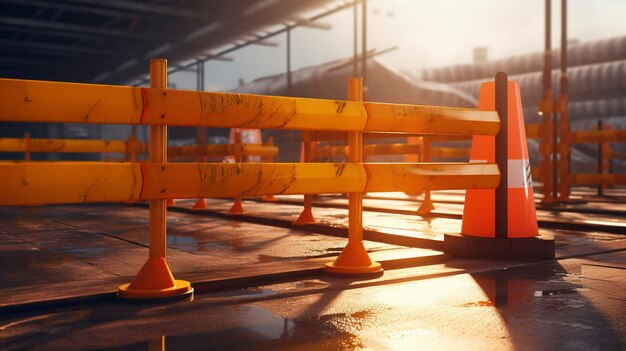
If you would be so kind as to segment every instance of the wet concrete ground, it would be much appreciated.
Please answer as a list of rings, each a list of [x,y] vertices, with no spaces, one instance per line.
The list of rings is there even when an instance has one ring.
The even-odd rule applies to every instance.
[[[137,271],[147,256],[147,209],[133,204],[0,208],[0,349],[173,349],[256,349],[319,350],[323,349],[406,350],[422,349],[451,350],[621,350],[626,348],[626,236],[612,233],[541,229],[557,236],[557,261],[517,262],[453,259],[435,250],[402,247],[388,242],[365,242],[374,257],[389,263],[394,257],[414,259],[388,266],[383,276],[366,281],[327,276],[315,269],[336,256],[347,240],[341,237],[310,233],[310,229],[234,221],[223,216],[172,210],[168,215],[168,261],[176,277],[197,282],[195,300],[153,305],[124,304],[110,298],[118,283],[127,282]],[[413,215],[376,212],[366,211],[364,222],[370,230],[426,238],[436,243],[444,232],[459,232],[461,220],[451,218],[421,218]],[[270,216],[289,222],[299,215],[301,205],[244,201],[249,216]],[[4,306],[56,298],[73,297],[91,294],[97,298],[60,305],[43,305],[35,309],[2,310]],[[340,227],[347,222],[347,210],[325,206],[314,210],[323,225]],[[413,201],[368,199],[365,205],[404,208],[416,207]],[[227,211],[230,200],[209,199],[211,211]],[[240,286],[212,284],[244,276],[257,277]],[[440,204],[436,206],[454,210],[455,204]],[[180,201],[177,206],[186,207],[191,201]],[[582,220],[596,220],[590,215],[583,215]],[[343,199],[327,199],[340,205]],[[271,275],[288,270],[290,275]],[[449,199],[459,194],[441,194]],[[625,204],[615,203],[616,210]]]

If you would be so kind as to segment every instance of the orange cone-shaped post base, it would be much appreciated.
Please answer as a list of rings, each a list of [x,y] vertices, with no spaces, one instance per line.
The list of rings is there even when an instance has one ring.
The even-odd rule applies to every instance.
[[[314,216],[312,212],[312,208],[308,207],[305,207],[297,219],[293,223],[294,225],[298,225],[302,226],[308,224],[312,224],[316,222]]]
[[[227,213],[230,214],[243,214],[244,212],[242,201],[241,197],[235,197],[234,200],[233,204]]]
[[[268,202],[272,202],[276,201],[276,199],[274,195],[267,195],[262,198],[262,200]]]
[[[429,198],[428,198],[424,200],[424,201],[420,206],[417,211],[418,214],[421,215],[427,215],[429,214],[435,209],[431,199]]]
[[[122,298],[135,299],[158,299],[180,297],[191,295],[194,291],[189,282],[181,280],[175,280],[166,262],[165,258],[150,257],[130,284],[125,284],[119,287],[118,292],[118,296]]]
[[[329,272],[339,274],[355,274],[359,275],[366,274],[377,274],[382,272],[383,270],[380,263],[371,260],[364,246],[362,241],[353,241],[348,243],[334,262],[330,262],[326,264],[326,271]]]
[[[192,208],[194,210],[201,210],[208,209],[206,202],[204,198],[199,198]]]
[[[167,206],[171,206],[175,205],[175,200],[173,199],[167,199]]]

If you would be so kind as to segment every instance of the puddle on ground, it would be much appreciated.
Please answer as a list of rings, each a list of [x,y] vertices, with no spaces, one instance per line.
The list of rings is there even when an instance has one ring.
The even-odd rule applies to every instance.
[[[586,288],[568,288],[570,289],[566,289],[544,290],[539,290],[534,292],[534,297],[550,296],[561,295],[567,294],[578,293],[582,291],[590,291],[590,289]]]
[[[241,289],[235,290],[222,292],[203,294],[203,298],[225,298],[248,298],[252,297],[256,298],[259,297],[264,297],[276,295],[280,292],[275,290],[267,288],[252,287],[250,288]]]
[[[160,350],[198,349],[233,350],[268,350],[272,349],[307,351],[328,350],[358,350],[366,348],[358,336],[341,327],[368,317],[371,311],[361,311],[348,315],[342,313],[302,318],[284,318],[255,305],[244,305],[237,308],[224,323],[230,326],[218,331],[185,335],[169,335],[158,337],[153,337],[145,341],[128,345],[120,345],[102,350],[114,349],[139,350],[155,349]]]

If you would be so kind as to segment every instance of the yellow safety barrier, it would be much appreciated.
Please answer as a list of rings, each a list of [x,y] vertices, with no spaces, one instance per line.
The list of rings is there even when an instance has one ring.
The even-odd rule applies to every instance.
[[[581,131],[571,132],[571,139],[570,143],[574,144],[591,143],[622,143],[626,142],[626,130],[591,130],[587,131]]]
[[[375,145],[364,145],[364,152],[365,156],[384,155],[396,155],[419,154],[422,147],[421,145],[413,144],[379,144]],[[343,157],[348,156],[348,146],[317,146],[313,152],[314,158],[318,159],[324,157]],[[432,147],[432,157],[443,157],[456,158],[469,157],[470,150],[466,148]]]
[[[167,90],[167,68],[165,60],[153,59],[151,63],[151,88],[141,88],[0,79],[0,94],[4,97],[0,109],[0,121],[27,122],[137,124],[150,125],[150,158],[146,163],[42,162],[0,162],[0,205],[148,200],[150,221],[149,258],[132,282],[118,288],[120,297],[145,299],[178,296],[193,293],[189,282],[175,280],[166,262],[166,198],[236,197],[284,194],[349,193],[349,238],[346,247],[334,262],[327,264],[327,270],[338,273],[373,273],[381,271],[380,264],[371,261],[363,245],[362,208],[362,192],[406,191],[411,192],[451,189],[492,189],[501,187],[499,166],[487,163],[429,163],[373,164],[363,163],[363,132],[495,136],[501,127],[497,111],[363,102],[362,79],[350,79],[349,101],[310,99],[172,90]],[[294,129],[306,131],[321,130],[347,132],[349,163],[243,163],[243,152],[259,152],[268,157],[275,155],[273,147],[253,150],[238,142],[240,150],[234,150],[236,163],[168,163],[167,130],[168,125],[235,128]],[[173,148],[173,153],[196,155],[210,152],[208,146]],[[504,88],[507,76],[501,74],[499,86]]]
[[[579,185],[626,185],[626,174],[590,174],[581,173],[577,174],[571,174],[571,183]]]
[[[618,158],[617,154],[608,148],[608,143],[621,143],[626,142],[626,130],[599,129],[601,130],[568,131],[568,142],[559,145],[560,149],[564,147],[568,148],[573,144],[581,144],[598,143],[603,150],[600,154],[601,160],[599,161],[603,172],[608,170],[608,162],[610,158]],[[564,169],[562,164],[559,172],[563,178],[562,182],[571,185],[599,185],[603,187],[614,185],[622,185],[626,184],[622,175],[608,174],[570,174],[568,169]],[[550,199],[546,202],[552,202],[556,201],[552,193],[548,194],[545,192],[553,190],[553,180],[554,164],[551,162],[543,162],[541,168],[533,168],[532,175],[535,178],[540,178],[544,180],[544,198]],[[527,124],[526,129],[528,139],[541,139],[540,131],[543,125],[537,124]],[[553,151],[553,144],[549,143],[541,142],[539,146],[540,153],[544,155],[551,155]],[[550,177],[546,178],[544,169],[546,169]],[[561,196],[561,200],[567,200],[567,196]],[[569,195],[569,189],[564,194]],[[547,178],[548,184],[545,184]]]
[[[216,157],[240,155],[244,157],[251,156],[272,157],[277,156],[279,151],[277,147],[254,144],[215,144],[211,145],[196,145],[172,147],[168,147],[168,156],[201,156]]]
[[[311,131],[304,135],[303,136],[303,141],[328,141],[347,140],[349,135],[345,132],[321,131]],[[395,133],[371,132],[364,132],[364,140],[379,139],[391,139],[404,138],[414,136],[420,136],[424,134],[412,134],[410,133],[399,135]],[[470,135],[429,135],[429,136],[433,142],[442,141],[468,141],[472,139]]]
[[[227,128],[233,127],[248,128],[302,130],[332,130],[430,134],[495,135],[499,129],[499,120],[496,112],[471,109],[313,99],[175,90],[112,86],[5,79],[0,80],[0,95],[4,98],[0,108],[0,121],[74,123],[133,124]],[[73,101],[68,104],[66,96],[73,96]]]
[[[538,124],[526,124],[525,126],[525,130],[527,139],[539,139],[540,135],[539,131],[542,125]]]
[[[136,142],[132,144],[128,141],[120,140],[100,140],[78,139],[62,139],[10,138],[0,138],[0,152],[24,152],[28,149],[30,152],[39,153],[51,153],[55,152],[62,153],[126,153],[131,152],[142,153],[147,150],[144,142]]]
[[[91,162],[6,162],[0,162],[0,179],[4,185],[0,190],[0,205],[6,206],[39,203],[119,202],[133,200],[152,200],[164,198],[230,197],[241,196],[259,196],[275,194],[311,194],[324,193],[401,191],[418,192],[426,189],[439,190],[449,189],[494,188],[500,180],[497,166],[493,164],[437,163],[362,164],[328,163],[188,163],[134,164]]]

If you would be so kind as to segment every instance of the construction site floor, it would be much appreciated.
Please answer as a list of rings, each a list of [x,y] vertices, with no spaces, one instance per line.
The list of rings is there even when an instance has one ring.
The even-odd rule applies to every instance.
[[[276,203],[246,198],[243,215],[227,215],[230,199],[207,199],[208,210],[191,211],[194,200],[178,200],[168,213],[168,262],[176,278],[190,280],[195,290],[194,300],[149,304],[130,304],[116,300],[117,285],[130,282],[148,256],[148,212],[145,203],[0,208],[0,349],[118,349],[319,350],[323,349],[406,350],[617,350],[626,349],[626,235],[626,203],[619,194],[602,198],[583,193],[585,202],[538,209],[540,232],[556,236],[556,261],[496,261],[453,258],[442,252],[443,233],[460,232],[463,194],[456,192],[434,193],[436,211],[429,217],[415,215],[421,199],[401,194],[371,194],[364,200],[365,245],[373,258],[383,264],[385,275],[367,279],[330,276],[321,268],[337,256],[347,241],[347,200],[340,196],[317,196],[314,210],[318,223],[301,227],[291,225],[302,209],[302,197],[278,196]]]

